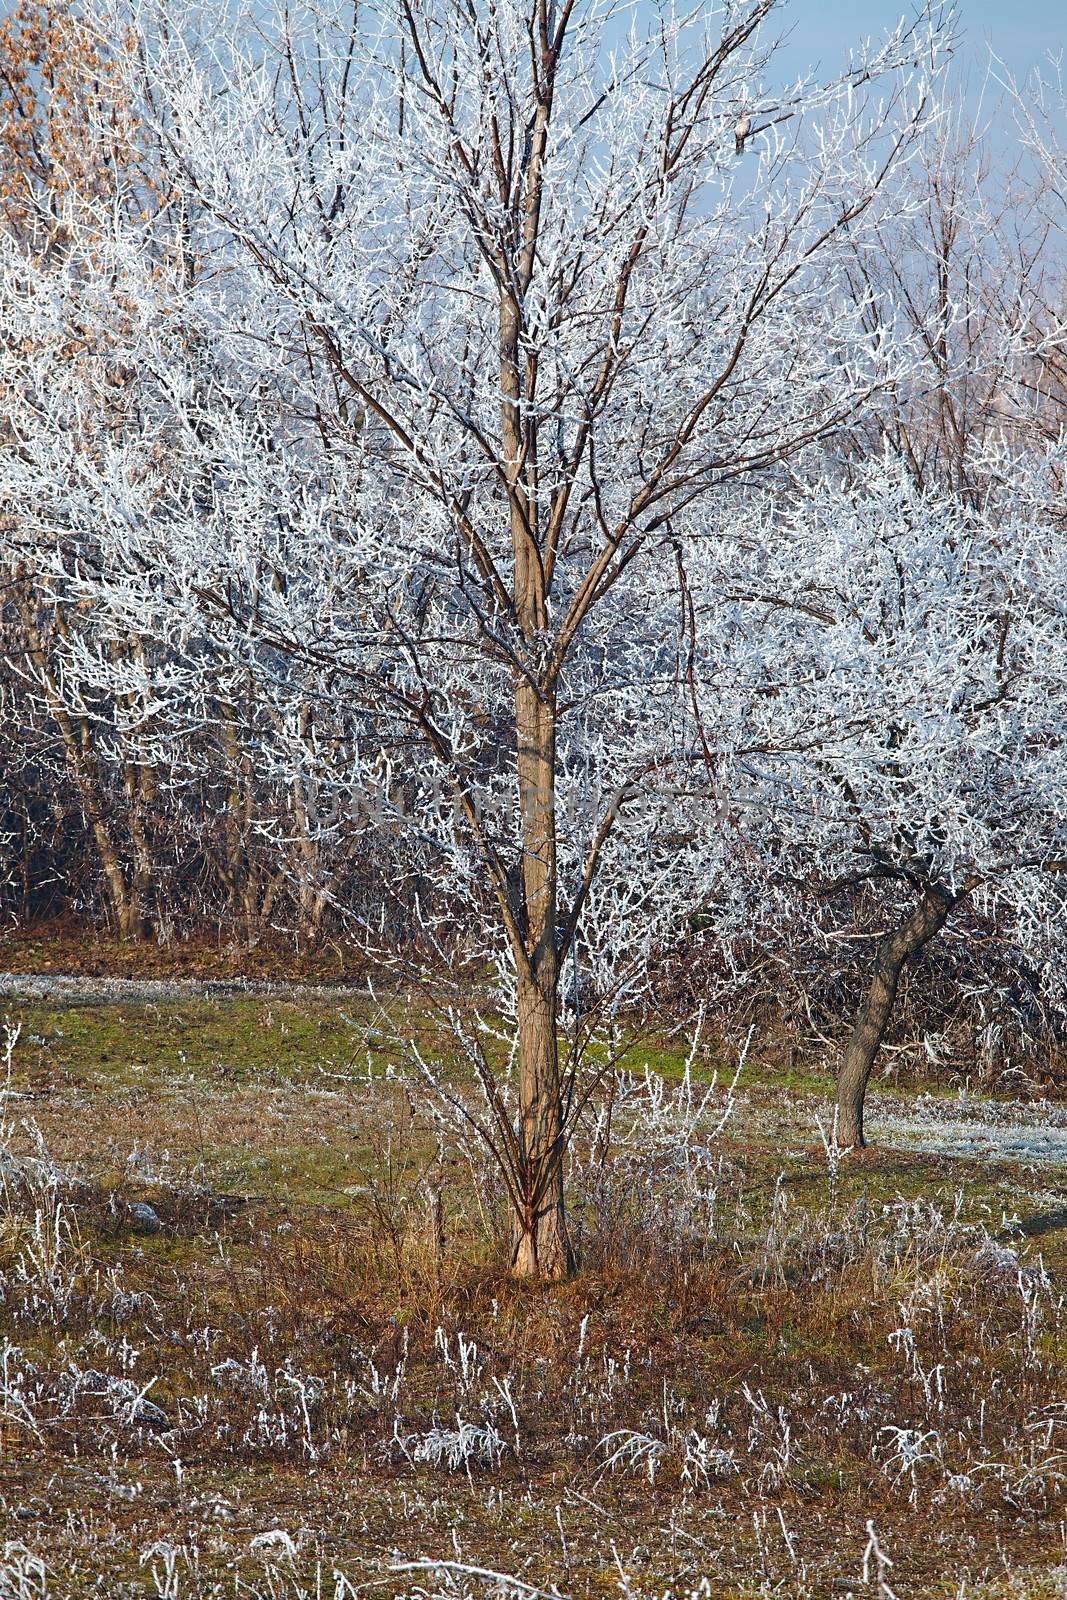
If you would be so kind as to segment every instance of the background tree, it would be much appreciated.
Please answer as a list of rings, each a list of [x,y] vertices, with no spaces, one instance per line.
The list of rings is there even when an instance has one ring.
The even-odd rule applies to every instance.
[[[1038,328],[1051,331],[1046,313],[1059,269],[1049,219],[1036,197],[1044,187],[1016,141],[992,137],[961,96],[956,110],[946,108],[907,171],[913,204],[877,248],[857,250],[853,289],[858,301],[892,309],[901,336],[912,338],[921,354],[921,366],[892,395],[892,405],[872,408],[854,431],[856,453],[861,460],[887,443],[906,462],[920,487],[949,491],[976,505],[990,486],[981,475],[986,445],[1010,436],[1017,444],[1032,437],[1036,413],[1029,373],[1031,348]]]
[[[20,253],[21,315],[5,325],[1,392],[7,417],[19,408],[22,390],[48,372],[48,382],[91,387],[82,393],[108,428],[130,425],[122,400],[124,376],[110,344],[112,324],[125,313],[101,294],[112,208],[122,205],[139,217],[155,186],[144,178],[136,118],[131,113],[120,62],[131,36],[114,36],[109,50],[69,3],[21,1],[0,24],[0,225]],[[23,736],[38,741],[38,759],[47,763],[54,742],[61,757],[52,781],[68,780],[96,854],[110,912],[123,936],[147,932],[152,870],[149,836],[157,775],[123,739],[123,725],[138,718],[128,698],[116,719],[112,703],[92,704],[74,674],[70,644],[87,622],[84,607],[71,606],[50,587],[33,544],[25,538],[15,502],[8,503],[6,622],[13,673],[11,702],[19,711]],[[33,312],[33,298],[52,293],[70,293],[80,309],[58,336]],[[144,646],[135,632],[111,645],[118,652],[139,652]],[[1,425],[3,448],[18,450],[10,426]],[[39,736],[49,723],[53,738]]]
[[[1063,767],[1062,685],[1067,679],[1062,513],[1048,510],[1049,464],[1002,451],[984,464],[990,480],[1013,485],[1006,504],[987,494],[979,511],[949,492],[918,488],[910,465],[893,454],[827,469],[787,508],[777,496],[746,503],[744,541],[728,532],[704,546],[704,566],[691,576],[697,611],[706,730],[722,704],[719,681],[731,684],[732,723],[711,735],[730,753],[731,822],[762,870],[748,874],[752,896],[774,892],[796,905],[795,889],[882,886],[884,919],[864,997],[843,1054],[838,1080],[837,1135],[843,1146],[862,1146],[865,1088],[891,1016],[903,969],[969,900],[1053,981],[1062,982],[1063,865],[1067,852],[1067,776]],[[734,642],[724,664],[724,627]]]

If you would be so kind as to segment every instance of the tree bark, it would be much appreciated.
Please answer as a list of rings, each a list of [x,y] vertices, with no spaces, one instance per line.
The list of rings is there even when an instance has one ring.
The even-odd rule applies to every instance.
[[[518,989],[518,1040],[520,1083],[518,1138],[520,1205],[515,1224],[512,1270],[516,1277],[562,1280],[574,1269],[574,1258],[569,1239],[563,1193],[564,1134],[557,1033],[558,986],[555,761],[556,708],[554,698],[522,680],[516,689],[517,757],[523,848],[522,868],[526,930],[526,971],[520,974]]]
[[[151,764],[137,758],[135,750],[122,761],[122,781],[126,802],[126,821],[131,850],[128,890],[129,909],[123,935],[128,938],[149,939],[155,933],[159,919],[151,914],[148,908],[153,898],[152,885],[155,865],[150,838],[150,817],[156,794],[156,772]],[[139,704],[133,693],[120,696],[120,703],[131,727],[147,722],[144,703]],[[129,656],[144,665],[144,642],[134,637],[129,640],[126,648]],[[113,661],[119,661],[120,651],[117,643],[112,650]]]
[[[564,1134],[560,1090],[554,985],[544,986],[524,981],[519,987],[520,1115],[519,1129],[521,1198],[522,1208],[514,1220],[512,1274],[517,1277],[560,1281],[570,1275],[575,1263],[568,1232],[563,1185]]]
[[[575,1269],[564,1204],[563,1163],[566,1131],[561,1091],[557,1026],[559,980],[556,786],[557,666],[545,662],[544,645],[549,626],[547,577],[540,539],[536,416],[524,413],[524,402],[532,408],[537,370],[522,353],[522,300],[532,278],[538,232],[543,160],[556,61],[546,59],[531,143],[519,233],[521,242],[511,270],[502,273],[499,321],[501,436],[514,564],[513,602],[527,660],[515,677],[516,761],[522,859],[522,948],[517,950],[519,1093],[517,1199],[512,1267],[515,1277],[563,1280]]]
[[[867,994],[862,1004],[844,1054],[837,1080],[837,1141],[841,1147],[863,1148],[866,1143],[863,1128],[864,1098],[870,1074],[890,1019],[903,966],[944,926],[956,899],[948,890],[937,884],[928,886],[907,918],[880,941]]]
[[[295,828],[293,843],[298,861],[298,880],[297,891],[299,936],[309,947],[314,946],[318,939],[325,910],[329,900],[329,889],[322,881],[323,867],[319,847],[314,835],[308,799],[307,780],[299,769],[294,774],[291,790],[291,802]],[[298,722],[298,736],[303,744],[308,739],[310,723],[310,705],[305,700],[300,707]]]

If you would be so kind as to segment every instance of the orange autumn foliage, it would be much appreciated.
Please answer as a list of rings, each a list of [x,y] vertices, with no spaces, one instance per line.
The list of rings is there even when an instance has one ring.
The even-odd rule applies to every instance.
[[[119,41],[116,51],[109,51],[97,40],[69,0],[19,0],[11,13],[0,22],[0,222],[45,260],[68,238],[75,221],[84,229],[95,207],[112,202],[137,162],[137,122],[128,105],[119,64],[120,53],[133,48],[133,40]]]

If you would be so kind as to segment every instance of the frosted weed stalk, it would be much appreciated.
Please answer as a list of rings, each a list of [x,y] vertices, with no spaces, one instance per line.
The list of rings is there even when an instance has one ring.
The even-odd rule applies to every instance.
[[[14,1540],[5,1543],[0,1550],[0,1600],[47,1600],[49,1593],[49,1573],[44,1561],[20,1541]]]
[[[838,1131],[839,1111],[835,1105],[832,1122],[828,1132],[820,1118],[816,1116],[816,1121],[826,1157],[829,1195],[829,1206],[831,1214],[836,1211],[838,1201],[840,1173],[843,1162],[852,1152],[850,1147],[842,1147],[838,1140]]]
[[[586,1254],[591,1264],[603,1256],[648,1270],[650,1247],[666,1263],[700,1256],[717,1236],[719,1197],[729,1169],[716,1145],[735,1110],[737,1085],[755,1032],[750,1028],[731,1079],[721,1085],[717,1068],[705,1088],[694,1081],[703,1019],[694,1031],[680,1080],[672,1082],[646,1065],[641,1073],[618,1071],[611,1076],[604,1098],[591,1113],[573,1155],[571,1181],[576,1215],[587,1244]]]
[[[14,1056],[22,1025],[5,1024],[3,1052],[4,1109],[0,1119],[0,1258],[7,1256],[6,1293],[0,1289],[11,1315],[32,1325],[61,1325],[71,1313],[87,1263],[87,1254],[79,1239],[71,1199],[81,1188],[52,1159],[40,1129],[30,1120],[20,1125],[34,1153],[15,1154],[15,1127],[6,1110],[14,1093],[11,1087]]]

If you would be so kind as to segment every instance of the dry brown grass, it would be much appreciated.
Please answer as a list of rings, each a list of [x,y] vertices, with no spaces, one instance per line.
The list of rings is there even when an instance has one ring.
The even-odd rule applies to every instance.
[[[1031,1244],[994,1237],[1012,1184],[964,1167],[877,1153],[831,1180],[819,1148],[769,1125],[766,1093],[717,1135],[721,1095],[694,1122],[681,1100],[636,1083],[617,1103],[610,1145],[578,1147],[570,1175],[585,1270],[559,1288],[515,1285],[502,1272],[500,1196],[491,1172],[404,1083],[351,1079],[317,1095],[301,1084],[257,1085],[224,1076],[131,1089],[117,1068],[111,1095],[79,1064],[33,1100],[9,1102],[1,1252],[0,1504],[5,1533],[48,1562],[48,1595],[182,1595],[335,1593],[334,1569],[371,1594],[491,1593],[473,1566],[574,1597],[689,1590],[706,1578],[711,1596],[839,1594],[916,1596],[1056,1593],[1067,1465],[1067,1390],[1056,1237]],[[157,1208],[161,1232],[138,1234],[128,1207],[140,1199]],[[37,1594],[14,1554],[0,1596]],[[868,1552],[870,1522],[891,1569]],[[418,1559],[437,1563],[434,1572],[399,1569]]]

